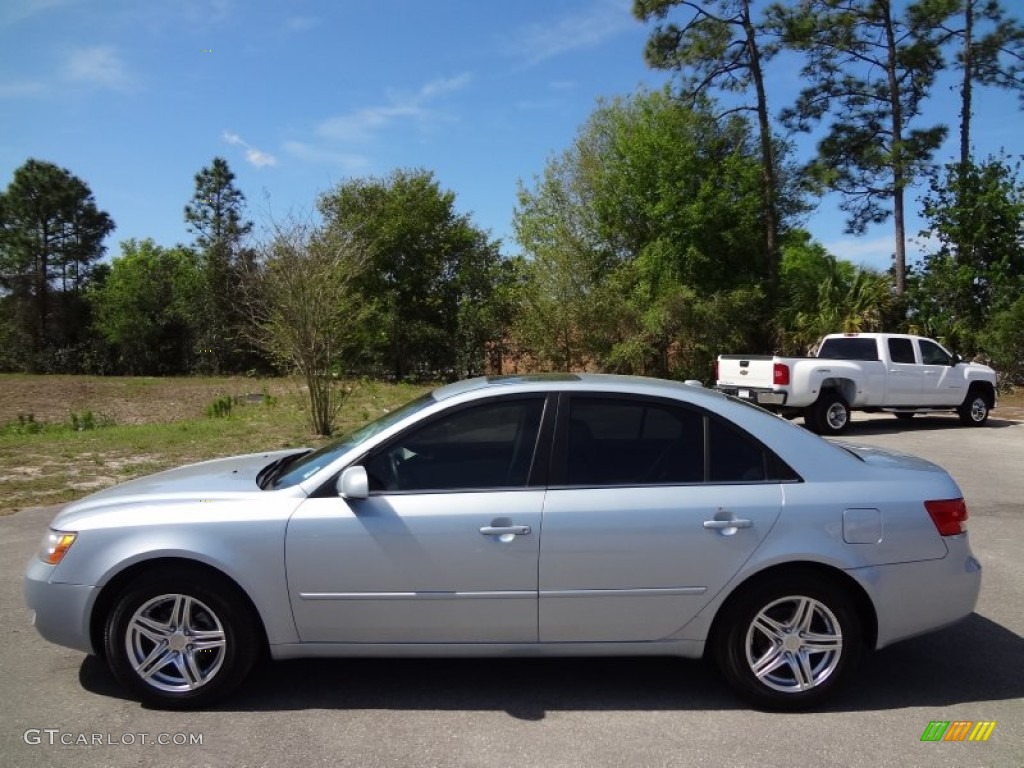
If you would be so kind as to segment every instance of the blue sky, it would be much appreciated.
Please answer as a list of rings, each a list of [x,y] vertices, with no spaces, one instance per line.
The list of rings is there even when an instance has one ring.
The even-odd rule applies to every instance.
[[[518,180],[531,181],[551,155],[565,150],[600,98],[627,94],[642,86],[660,88],[669,76],[646,68],[641,54],[649,30],[632,18],[629,0],[249,0],[1,0],[0,17],[0,187],[8,185],[14,169],[31,157],[58,163],[86,181],[118,226],[107,247],[116,255],[120,239],[151,237],[164,246],[190,241],[181,212],[193,193],[193,175],[216,155],[228,159],[256,221],[312,212],[316,196],[349,176],[383,175],[398,167],[425,167],[457,195],[457,207],[504,241],[505,253],[516,253],[511,224]],[[805,224],[836,255],[884,269],[893,250],[892,224],[877,226],[858,239],[845,234],[837,200],[825,199]],[[1015,96],[987,88],[978,93],[974,133],[978,152],[1021,152],[1021,117]],[[950,123],[950,139],[937,157],[944,162],[956,155],[957,102],[948,82],[940,84],[929,108],[930,116]],[[769,70],[770,95],[777,110],[801,86],[796,72],[781,63]],[[911,212],[919,194],[910,193]]]

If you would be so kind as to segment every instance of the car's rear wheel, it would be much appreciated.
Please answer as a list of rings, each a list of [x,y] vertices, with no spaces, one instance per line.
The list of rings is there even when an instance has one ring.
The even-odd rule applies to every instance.
[[[983,391],[977,388],[972,388],[958,410],[958,414],[962,424],[970,426],[983,426],[988,419],[990,407],[988,399]]]
[[[117,598],[105,629],[105,650],[110,668],[120,683],[133,692],[145,703],[163,708],[180,709],[206,706],[234,689],[248,673],[257,657],[259,631],[246,602],[236,588],[225,580],[181,572],[156,571],[139,578]]]
[[[809,577],[784,576],[774,578],[741,594],[723,617],[722,631],[717,635],[715,652],[719,666],[730,685],[743,697],[758,707],[775,710],[795,710],[813,706],[832,693],[856,666],[863,649],[862,623],[853,602],[843,589],[827,580],[808,584]]]

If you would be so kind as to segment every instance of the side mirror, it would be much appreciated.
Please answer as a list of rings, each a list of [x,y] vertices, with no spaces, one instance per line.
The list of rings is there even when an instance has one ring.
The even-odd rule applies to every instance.
[[[367,498],[369,494],[368,483],[368,477],[365,468],[361,466],[352,466],[344,469],[337,481],[336,486],[339,496],[348,499],[363,499]]]
[[[963,361],[959,354],[954,353],[951,358],[950,364],[951,368],[956,366]]]

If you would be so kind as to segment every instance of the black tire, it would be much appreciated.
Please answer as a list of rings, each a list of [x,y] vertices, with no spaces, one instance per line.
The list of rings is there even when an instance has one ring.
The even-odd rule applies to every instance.
[[[985,392],[977,388],[972,388],[963,402],[957,410],[961,423],[967,426],[983,426],[987,421],[990,409],[990,401]]]
[[[850,412],[849,407],[844,398],[837,391],[830,390],[820,394],[819,398],[811,408],[813,415],[814,431],[821,435],[836,436],[846,431],[850,422]]]
[[[804,427],[808,430],[815,433],[820,433],[820,429],[817,420],[817,416],[815,408],[815,404],[813,404],[802,411],[802,415]]]
[[[833,694],[855,669],[863,652],[864,640],[862,621],[850,596],[839,586],[814,574],[794,574],[775,577],[750,587],[729,604],[714,637],[714,654],[722,674],[737,693],[759,709],[788,711],[811,708]],[[809,648],[806,639],[811,633],[817,637],[820,650]],[[759,664],[768,667],[758,675],[755,669]]]
[[[901,413],[895,413],[895,417],[903,421],[908,421],[912,419],[916,414],[913,412],[905,412]]]
[[[116,679],[145,704],[164,709],[191,709],[207,706],[230,692],[245,678],[259,655],[261,632],[245,598],[233,584],[204,572],[181,570],[160,570],[148,573],[133,582],[115,601],[105,626],[104,646],[108,663]],[[139,673],[137,666],[149,673]]]

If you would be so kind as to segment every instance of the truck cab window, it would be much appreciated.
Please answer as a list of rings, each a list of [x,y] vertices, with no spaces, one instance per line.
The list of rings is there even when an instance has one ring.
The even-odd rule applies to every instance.
[[[912,340],[908,338],[890,338],[888,341],[888,346],[890,358],[893,363],[904,364],[913,364],[916,362]]]

